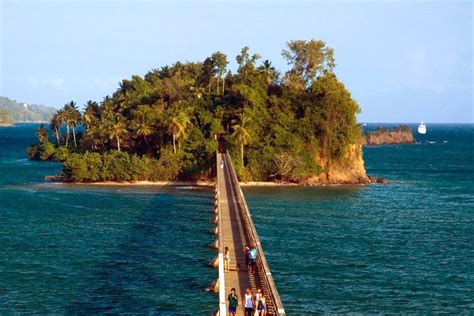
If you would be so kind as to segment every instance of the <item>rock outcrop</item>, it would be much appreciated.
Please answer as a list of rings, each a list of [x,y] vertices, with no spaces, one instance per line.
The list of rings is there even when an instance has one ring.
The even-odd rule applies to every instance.
[[[406,144],[412,144],[416,143],[411,128],[407,126],[399,126],[392,130],[389,130],[382,127],[374,131],[368,132],[365,136],[365,145],[368,146],[391,145]]]
[[[365,184],[369,183],[369,178],[367,177],[362,154],[362,145],[352,145],[349,149],[344,157],[335,162],[323,158],[319,156],[315,158],[323,168],[323,172],[318,175],[313,176],[304,181],[304,184],[308,185],[319,184],[317,185],[326,184],[330,185],[333,184]]]

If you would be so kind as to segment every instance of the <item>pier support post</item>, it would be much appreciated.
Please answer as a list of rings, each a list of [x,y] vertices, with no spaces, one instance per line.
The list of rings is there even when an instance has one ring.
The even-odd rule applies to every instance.
[[[209,245],[209,247],[216,249],[220,248],[219,247],[219,242],[217,238],[214,242]]]
[[[219,291],[219,278],[214,282],[213,282],[211,286],[211,290],[215,293],[218,293]]]
[[[219,265],[219,261],[218,254],[214,259],[209,262],[209,265],[215,268],[217,268]]]

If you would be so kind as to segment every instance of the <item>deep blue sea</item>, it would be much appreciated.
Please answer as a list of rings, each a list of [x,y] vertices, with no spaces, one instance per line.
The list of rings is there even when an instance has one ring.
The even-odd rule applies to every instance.
[[[428,125],[427,135],[415,135],[418,144],[364,148],[364,158],[368,174],[389,179],[388,185],[322,187],[248,188],[244,191],[276,283],[288,314],[354,313],[413,314],[474,314],[474,125]],[[99,313],[160,314],[191,314],[207,315],[215,309],[217,297],[204,289],[216,278],[216,272],[206,265],[215,252],[206,246],[214,240],[209,228],[212,190],[193,187],[162,188],[156,187],[94,187],[43,183],[44,176],[60,172],[60,164],[28,161],[24,150],[34,141],[37,124],[0,127],[0,313],[58,313],[95,314]]]

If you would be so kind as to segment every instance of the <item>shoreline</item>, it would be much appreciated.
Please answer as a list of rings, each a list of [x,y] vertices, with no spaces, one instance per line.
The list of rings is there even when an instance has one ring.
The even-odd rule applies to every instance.
[[[132,187],[149,186],[168,186],[173,187],[188,186],[211,187],[215,185],[215,181],[126,181],[122,182],[116,181],[106,181],[102,182],[55,182],[54,184],[77,186],[128,186]],[[339,184],[335,183],[327,184],[323,183],[317,184],[304,184],[263,181],[251,181],[247,182],[240,182],[240,187],[311,187],[344,186],[364,186],[368,184],[364,183],[356,183],[352,184],[342,183]]]
[[[49,124],[49,122],[47,121],[15,121],[17,122],[7,123],[0,123],[0,127],[10,127],[15,126],[19,124]]]

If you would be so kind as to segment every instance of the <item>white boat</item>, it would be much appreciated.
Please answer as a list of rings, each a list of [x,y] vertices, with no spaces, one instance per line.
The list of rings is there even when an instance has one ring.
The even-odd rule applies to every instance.
[[[426,134],[427,128],[426,130],[426,126],[422,121],[421,124],[418,125],[418,133],[421,134]]]

